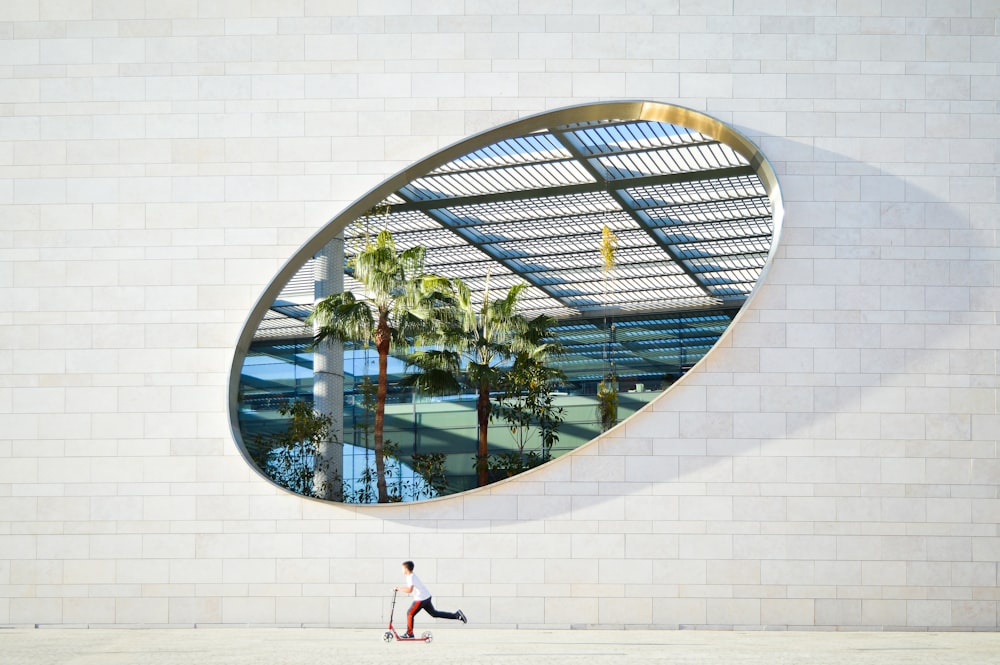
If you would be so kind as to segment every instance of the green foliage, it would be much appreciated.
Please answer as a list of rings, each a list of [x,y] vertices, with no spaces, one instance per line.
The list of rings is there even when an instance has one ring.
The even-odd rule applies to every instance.
[[[493,409],[490,396],[493,389],[501,385],[507,372],[506,366],[521,354],[541,362],[550,346],[542,343],[537,331],[548,318],[544,316],[532,322],[517,311],[519,299],[527,284],[522,282],[511,287],[503,297],[491,299],[488,279],[482,301],[477,303],[470,288],[460,279],[454,279],[450,296],[437,311],[432,329],[422,336],[422,340],[442,350],[419,351],[410,355],[407,360],[409,365],[418,368],[418,373],[406,379],[407,384],[432,394],[453,391],[459,386],[459,377],[478,394],[477,407],[478,437],[476,463],[477,479],[480,486],[487,484],[489,467],[488,428]]]
[[[607,431],[617,424],[618,418],[618,392],[614,382],[614,378],[612,375],[609,379],[601,381],[598,386],[597,399],[597,415],[603,431]]]
[[[423,394],[436,395],[443,395],[454,394],[461,390],[461,384],[460,379],[462,375],[461,358],[460,354],[450,349],[427,349],[414,351],[407,358],[407,365],[418,368],[418,372],[405,374],[400,382],[400,386],[412,388]]]
[[[282,404],[277,412],[288,419],[287,427],[276,433],[256,436],[256,444],[268,451],[264,471],[275,483],[304,496],[317,497],[327,496],[328,487],[315,487],[315,474],[319,448],[332,438],[332,418],[313,409],[312,405],[302,400],[296,400]]]
[[[316,465],[320,464],[319,447],[332,436],[332,418],[315,410],[305,400],[295,400],[279,406],[278,413],[287,419],[286,426],[277,433],[256,436],[256,443],[268,451],[264,471],[276,483],[298,494],[315,498],[328,498],[330,486],[315,486]],[[404,496],[416,499],[431,498],[448,492],[444,470],[445,454],[437,453],[412,456],[415,478],[404,478],[402,464],[399,458],[399,445],[387,438],[383,443],[388,502],[401,502]],[[366,463],[361,475],[348,485],[339,474],[330,478],[328,482],[336,485],[334,495],[346,503],[373,503],[379,500],[377,471],[368,457],[374,452],[366,448]],[[371,405],[372,389],[370,379],[362,390],[363,403]],[[362,422],[359,426],[367,440],[370,424]]]
[[[383,227],[373,241],[366,230],[348,264],[357,280],[364,286],[364,297],[358,299],[351,291],[334,294],[318,302],[306,322],[316,325],[314,346],[329,340],[345,343],[353,342],[365,347],[374,346],[378,356],[378,380],[375,399],[373,441],[376,486],[379,503],[390,501],[387,484],[383,435],[388,384],[387,369],[389,352],[393,349],[407,349],[413,341],[432,329],[434,311],[446,296],[450,285],[446,278],[425,273],[424,266],[426,249],[420,245],[398,252],[390,232]],[[367,224],[374,215],[389,215],[386,209],[373,211],[363,218]]]
[[[548,460],[536,451],[525,452],[512,452],[493,454],[488,457],[487,466],[491,476],[496,479],[509,478],[535,467]]]
[[[443,495],[448,493],[447,480],[444,468],[446,456],[442,453],[415,453],[412,457],[412,468],[425,482],[419,487],[414,487],[412,491],[414,498],[430,498]]]
[[[397,457],[398,446],[387,438],[383,443],[383,452],[385,464],[384,470],[387,487],[387,497],[385,501],[379,500],[378,473],[368,457],[372,452],[366,449],[366,462],[364,468],[359,477],[355,478],[351,484],[345,483],[344,493],[344,502],[349,503],[357,503],[362,504],[379,502],[398,502],[402,500],[398,493],[391,492],[391,478],[395,475],[398,468]]]
[[[526,465],[525,448],[534,435],[538,434],[538,447],[537,456],[540,464],[550,458],[552,447],[559,441],[558,430],[564,419],[564,409],[554,405],[553,391],[564,377],[562,372],[548,364],[549,359],[561,351],[553,342],[546,342],[553,319],[538,316],[525,330],[524,337],[531,345],[517,353],[511,368],[500,377],[499,386],[504,391],[491,413],[493,418],[505,421],[518,447],[518,455]]]
[[[344,501],[347,503],[359,503],[364,504],[377,502],[379,498],[378,494],[376,472],[375,468],[370,464],[366,463],[365,467],[360,476],[353,484],[353,489],[344,491]]]

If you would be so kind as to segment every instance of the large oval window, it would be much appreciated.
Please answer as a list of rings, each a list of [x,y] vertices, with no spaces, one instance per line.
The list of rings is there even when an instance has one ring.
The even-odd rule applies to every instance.
[[[235,354],[230,386],[232,422],[242,453],[263,474],[286,489],[308,496],[352,503],[415,501],[461,492],[504,479],[568,453],[633,414],[682,377],[712,348],[748,299],[772,251],[781,216],[780,194],[772,169],[754,145],[725,124],[689,109],[651,102],[617,102],[570,107],[518,120],[457,143],[402,171],[356,201],[324,226],[283,268],[252,310]]]

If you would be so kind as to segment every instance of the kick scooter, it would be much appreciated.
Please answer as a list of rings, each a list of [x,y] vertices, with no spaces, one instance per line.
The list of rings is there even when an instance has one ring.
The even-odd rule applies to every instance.
[[[394,609],[396,602],[397,592],[394,590],[391,607],[388,628],[383,635],[383,639],[387,644],[395,639],[397,641],[422,642],[431,643],[433,639],[433,634],[429,631],[424,631],[420,637],[402,637],[395,629],[392,622],[394,613]]]

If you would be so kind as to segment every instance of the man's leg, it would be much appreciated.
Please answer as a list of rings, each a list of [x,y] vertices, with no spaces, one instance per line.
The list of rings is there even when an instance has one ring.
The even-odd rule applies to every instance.
[[[414,601],[411,605],[407,613],[407,628],[406,635],[412,635],[413,633],[414,617],[424,606],[425,601]]]
[[[453,613],[436,610],[433,606],[431,597],[422,602],[424,608],[432,617],[441,618],[466,621],[462,617],[464,616],[460,610]]]

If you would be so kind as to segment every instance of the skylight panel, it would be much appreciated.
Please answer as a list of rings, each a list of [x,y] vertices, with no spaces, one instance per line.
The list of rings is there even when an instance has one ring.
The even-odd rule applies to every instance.
[[[439,227],[435,229],[406,232],[394,232],[393,237],[397,250],[403,250],[418,246],[423,246],[429,251],[437,248],[462,246],[466,244],[464,240],[452,232]]]
[[[589,193],[539,197],[497,201],[486,204],[464,205],[439,210],[446,222],[458,226],[476,226],[486,223],[509,221],[545,219],[586,215],[593,213],[622,211],[620,204],[606,192],[591,192]]]
[[[512,222],[499,222],[485,223],[475,227],[471,226],[463,227],[462,234],[480,244],[493,241],[520,240],[590,234],[598,238],[595,250],[599,247],[599,237],[605,225],[620,237],[630,232],[639,232],[637,223],[623,211],[601,212],[589,215],[579,215],[563,217],[520,220]]]
[[[713,256],[684,259],[684,263],[694,272],[700,273],[713,272],[728,269],[761,269],[766,261],[766,253],[757,253],[755,254],[743,254],[731,256]]]
[[[630,204],[640,209],[645,208],[743,198],[766,197],[767,193],[759,177],[754,176],[738,176],[714,179],[693,180],[674,183],[663,183],[630,188],[623,191]]]
[[[653,149],[671,145],[678,145],[709,140],[697,131],[668,123],[638,121],[597,126],[573,130],[569,134],[580,150],[587,155],[605,155],[624,152]]]
[[[572,155],[551,133],[543,132],[503,140],[462,156],[432,171],[432,175],[502,167],[517,164],[524,164],[569,159]]]
[[[772,214],[769,200],[765,198],[742,199],[669,206],[647,209],[643,211],[655,226],[715,222],[729,220],[763,219],[770,220]]]
[[[676,245],[674,249],[680,258],[689,258],[713,256],[739,256],[765,254],[770,246],[766,238],[749,238],[739,242],[731,241],[717,241],[690,243]]]
[[[656,235],[666,243],[671,245],[703,241],[760,237],[770,237],[772,231],[770,220],[762,218],[747,220],[719,220],[714,223],[678,225],[656,229]]]

